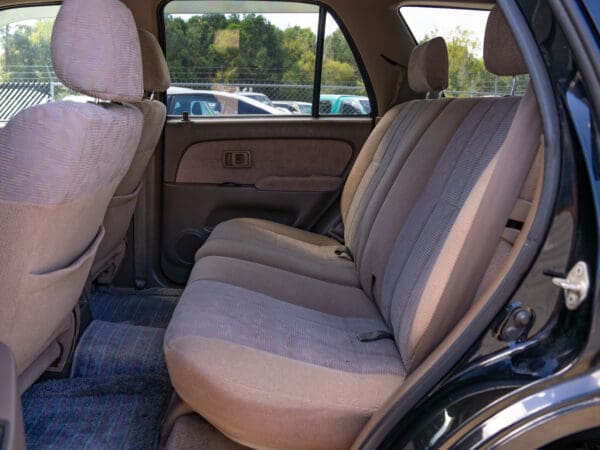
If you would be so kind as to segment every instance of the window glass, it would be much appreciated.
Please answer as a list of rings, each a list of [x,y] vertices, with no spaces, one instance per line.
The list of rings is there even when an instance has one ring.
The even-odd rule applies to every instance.
[[[35,6],[8,9],[0,11],[0,121],[5,122],[22,110],[28,107],[65,99],[72,99],[85,102],[85,97],[79,96],[64,87],[58,80],[53,70],[51,59],[50,43],[52,30],[59,6]]]
[[[407,6],[400,8],[400,13],[413,34],[418,44],[439,35],[444,38],[448,47],[449,59],[449,85],[444,95],[451,97],[495,96],[510,95],[513,88],[513,77],[497,76],[486,71],[483,59],[483,41],[489,11],[426,7]],[[524,75],[514,78],[514,92],[518,95],[522,95],[529,81],[529,75]]]
[[[186,111],[192,116],[245,115],[249,114],[270,115],[312,115],[317,54],[317,40],[320,8],[313,4],[272,1],[244,1],[174,0],[166,5],[164,11],[167,59],[171,74],[172,86],[168,92],[168,114],[179,115]],[[343,108],[353,115],[362,114],[369,109],[365,88],[352,52],[333,18],[329,16],[327,20],[321,93],[324,99],[333,101],[325,114],[342,114],[344,98],[357,100],[353,108]],[[186,98],[211,93],[217,98],[208,102],[209,108],[195,107]]]
[[[312,103],[314,84],[316,45],[319,10],[318,6],[283,2],[239,1],[199,1],[177,0],[165,5],[166,53],[173,86],[168,92],[168,113],[174,116],[186,111],[195,116],[236,115],[240,114],[265,115],[306,114],[299,105]],[[205,94],[208,108],[192,107],[190,98],[196,98]]]
[[[326,25],[320,104],[319,113],[325,115],[369,115],[371,111],[370,104],[360,70],[353,53],[342,31],[334,19],[328,13]]]

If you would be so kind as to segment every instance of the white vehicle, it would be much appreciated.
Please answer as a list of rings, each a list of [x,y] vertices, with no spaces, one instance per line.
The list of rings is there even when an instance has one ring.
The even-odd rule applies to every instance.
[[[307,102],[287,101],[274,101],[273,103],[275,107],[286,110],[286,112],[289,112],[293,114],[308,115],[312,114],[312,104]]]
[[[275,107],[274,102],[271,101],[269,97],[265,94],[256,92],[244,91],[240,91],[238,95],[255,100],[272,107]]]
[[[170,87],[167,92],[167,110],[169,115],[181,115],[186,111],[192,116],[233,115],[281,115],[286,113],[278,109],[262,103],[254,99],[223,91],[201,90],[197,90],[180,87]]]

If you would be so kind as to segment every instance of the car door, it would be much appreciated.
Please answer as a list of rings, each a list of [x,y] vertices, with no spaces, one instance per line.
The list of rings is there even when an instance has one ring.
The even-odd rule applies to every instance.
[[[368,95],[362,72],[342,30],[324,8],[312,4],[285,2],[246,2],[224,3],[175,0],[166,4],[164,11],[166,53],[175,89],[212,91],[215,98],[239,99],[237,109],[212,107],[216,116],[197,116],[190,110],[170,108],[164,136],[163,193],[161,267],[168,280],[185,284],[194,260],[194,255],[216,225],[232,218],[249,217],[270,220],[308,230],[326,230],[353,162],[373,127],[374,119],[372,115],[318,116],[320,94]],[[314,116],[301,116],[275,108],[270,115],[244,105],[253,101],[237,93],[243,90],[264,94],[271,100],[311,102],[314,106]],[[204,50],[208,44],[213,60],[208,61]],[[195,45],[198,38],[203,45]]]

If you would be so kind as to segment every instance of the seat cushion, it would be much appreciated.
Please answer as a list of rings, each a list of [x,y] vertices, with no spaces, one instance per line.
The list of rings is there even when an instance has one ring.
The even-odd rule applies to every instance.
[[[165,352],[170,375],[176,391],[196,411],[233,440],[261,448],[314,449],[347,448],[370,417],[403,381],[405,374],[394,340],[389,339],[361,343],[357,334],[387,329],[381,318],[363,318],[341,317],[297,306],[251,290],[210,280],[199,280],[189,283],[165,335]]]
[[[223,223],[217,226],[209,239],[196,254],[196,260],[208,256],[221,256],[241,259],[279,268],[321,280],[353,286],[358,286],[359,282],[354,263],[349,259],[337,256],[334,251],[341,245],[336,241],[328,237],[268,221],[256,219],[235,219]]]
[[[359,288],[332,283],[257,263],[226,257],[213,256],[200,259],[195,265],[189,279],[189,283],[201,280],[219,281],[261,293],[278,299],[282,301],[329,314],[350,317],[379,318],[380,314],[374,302],[365,295],[364,291]]]

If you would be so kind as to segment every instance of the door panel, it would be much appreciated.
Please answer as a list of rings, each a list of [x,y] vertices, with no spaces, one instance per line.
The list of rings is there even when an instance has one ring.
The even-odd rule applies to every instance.
[[[176,183],[260,185],[263,180],[273,177],[290,178],[326,177],[341,178],[352,157],[353,151],[351,145],[341,141],[317,139],[265,139],[247,140],[240,139],[223,141],[209,141],[194,144],[187,149],[181,159],[176,174]]]
[[[165,132],[165,145],[162,236],[162,270],[171,281],[182,284],[187,281],[195,252],[204,242],[214,227],[225,220],[242,217],[261,218],[309,230],[338,198],[355,157],[372,129],[372,118],[300,119],[246,118],[224,119],[219,118],[189,121],[169,120]]]

